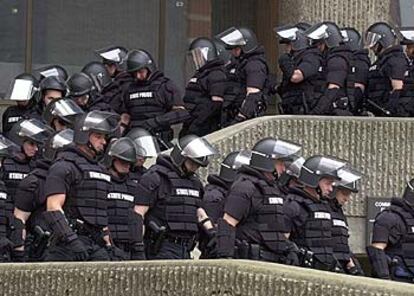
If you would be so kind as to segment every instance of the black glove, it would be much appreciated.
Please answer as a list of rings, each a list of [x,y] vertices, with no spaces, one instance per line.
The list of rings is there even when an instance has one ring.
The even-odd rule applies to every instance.
[[[278,61],[279,65],[280,68],[284,76],[284,80],[285,80],[289,81],[291,78],[293,74],[295,69],[295,65],[291,55],[290,55],[286,53],[280,56]]]
[[[386,279],[390,279],[389,266],[389,259],[388,259],[386,254],[385,254],[384,250],[379,249],[372,246],[367,246],[366,249],[374,274],[377,278]]]
[[[135,243],[131,248],[131,260],[144,260],[146,259],[145,255],[145,251],[144,244],[142,243]]]
[[[14,246],[12,242],[7,238],[3,237],[1,237],[0,240],[0,253],[3,253],[10,252]]]
[[[288,245],[286,255],[285,261],[284,263],[288,265],[298,266],[300,265],[299,254],[299,249],[297,245],[293,242],[291,241],[287,241]]]
[[[142,127],[148,131],[151,132],[155,132],[161,130],[162,128],[158,121],[157,122],[156,118],[151,118],[142,122]]]
[[[74,253],[75,257],[75,261],[86,261],[89,257],[89,253],[87,248],[82,241],[78,238],[76,238],[68,243],[66,246]]]
[[[213,229],[206,230],[208,241],[205,247],[207,258],[216,258],[217,256],[217,233],[216,229],[212,228]]]
[[[227,223],[227,221],[222,218],[218,219],[217,234],[217,258],[233,258],[235,251],[235,244],[236,228]]]
[[[262,92],[258,92],[256,93],[252,93],[248,94],[243,102],[241,107],[240,109],[240,113],[246,117],[246,119],[250,119],[255,117],[261,112],[265,109],[265,108],[262,97]]]
[[[389,95],[388,100],[388,110],[390,110],[393,115],[398,115],[398,107],[401,90],[395,90]]]

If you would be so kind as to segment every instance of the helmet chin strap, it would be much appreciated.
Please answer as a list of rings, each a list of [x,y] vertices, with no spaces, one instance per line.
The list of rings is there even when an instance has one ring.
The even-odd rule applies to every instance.
[[[91,141],[88,141],[87,146],[89,149],[95,153],[95,157],[98,158],[103,155],[103,151],[99,151],[95,149],[95,147],[89,142]]]
[[[318,194],[320,198],[324,198],[323,197],[322,191],[319,185],[315,188],[317,194]]]

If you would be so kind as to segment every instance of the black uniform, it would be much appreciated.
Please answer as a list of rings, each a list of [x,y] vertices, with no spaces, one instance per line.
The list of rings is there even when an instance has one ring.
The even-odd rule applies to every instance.
[[[378,55],[377,59],[369,69],[368,80],[367,97],[384,109],[389,110],[393,115],[404,116],[409,116],[411,111],[412,106],[411,104],[412,98],[404,97],[400,91],[391,92],[392,88],[391,80],[403,80],[408,69],[408,65],[401,46],[394,46],[386,49]],[[372,109],[373,113],[379,116],[383,116],[384,113],[377,109]]]
[[[116,111],[119,113],[128,113],[130,116],[130,124],[131,128],[140,127],[149,131],[163,141],[162,146],[165,150],[173,138],[173,131],[170,125],[178,123],[187,118],[188,112],[184,110],[173,110],[173,106],[183,106],[184,104],[180,96],[177,88],[171,80],[166,77],[159,71],[155,71],[147,81],[135,81],[129,84],[127,91],[123,95],[123,103],[121,109]],[[185,113],[185,117],[181,116]]]
[[[138,184],[128,175],[120,176],[112,175],[110,188],[108,194],[108,222],[112,240],[117,247],[123,251],[122,253],[114,254],[118,259],[130,259],[130,254],[132,242],[134,238],[131,235],[129,224],[130,217],[133,213],[135,204]]]
[[[237,252],[233,255],[237,258],[285,263],[288,249],[288,243],[285,237],[287,230],[285,226],[283,208],[284,200],[275,182],[267,180],[261,172],[248,166],[243,166],[240,170],[240,174],[234,182],[229,192],[225,203],[224,212],[231,216],[240,222],[236,227],[235,247],[237,247]],[[219,221],[219,235],[221,235],[220,230],[220,225],[221,221]],[[221,252],[219,248],[219,257]]]
[[[135,167],[131,168],[130,173],[129,172],[130,177],[134,182],[139,183],[142,176],[146,173],[147,169],[146,168],[142,166],[143,167],[133,166]]]
[[[334,271],[337,263],[333,253],[332,230],[331,208],[325,200],[316,200],[300,188],[292,188],[291,193],[287,196],[284,208],[288,230],[290,233],[290,238],[301,250],[301,266],[330,271]]]
[[[208,184],[205,187],[205,191],[203,199],[203,207],[213,224],[217,224],[218,219],[223,217],[224,213],[224,207],[226,200],[227,195],[231,185],[231,183],[224,180],[217,175],[209,175],[207,179]]]
[[[194,175],[188,176],[184,176],[172,162],[171,157],[162,155],[157,158],[156,164],[153,166],[142,176],[139,187],[138,204],[149,206],[149,210],[145,216],[145,223],[146,227],[145,236],[146,257],[149,259],[189,259],[191,250],[194,248],[197,237],[199,231],[198,227],[197,210],[201,205],[203,194],[203,187],[201,181]]]
[[[286,54],[285,58],[291,59],[295,69],[300,70],[304,76],[304,80],[299,83],[291,83],[291,73],[288,78],[284,72],[282,83],[278,90],[282,100],[282,108],[284,114],[306,114],[310,111],[308,105],[313,106],[315,97],[320,97],[322,89],[321,80],[321,75],[320,71],[322,70],[322,55],[318,48],[310,48],[294,52],[292,55]]]
[[[237,78],[241,86],[241,94],[243,98],[246,98],[244,105],[241,106],[240,112],[248,119],[255,117],[264,115],[267,108],[269,97],[268,98],[269,90],[269,69],[265,58],[263,46],[259,46],[258,48],[247,54],[246,53],[241,56],[237,64],[236,73]],[[262,90],[258,93],[250,94],[246,97],[246,87],[256,88]]]
[[[101,94],[105,98],[105,102],[114,110],[119,110],[122,105],[122,94],[134,80],[130,73],[126,72],[121,72],[114,77],[112,82],[108,85],[102,89]]]
[[[315,101],[310,104],[310,114],[315,115],[334,115],[347,116],[353,114],[349,111],[350,105],[347,96],[347,79],[349,71],[350,71],[349,62],[351,56],[351,52],[346,45],[340,45],[340,46],[328,49],[326,53],[322,67],[322,76],[324,78],[321,86],[322,95]],[[328,89],[328,84],[335,84],[340,88]]]
[[[12,244],[9,238],[11,219],[13,213],[9,206],[11,201],[9,200],[9,196],[7,193],[7,189],[4,182],[0,180],[0,262],[8,262],[11,260]]]
[[[413,104],[414,96],[414,60],[407,57],[406,57],[408,68],[404,76],[404,83],[403,90],[401,94],[402,100],[402,102],[405,102],[407,107],[404,109],[408,110],[406,114],[411,117],[412,116],[414,116],[414,102]]]
[[[368,54],[368,50],[363,49],[353,51],[350,60],[350,70],[348,76],[348,81],[347,94],[350,101],[351,110],[354,115],[358,115],[365,111],[366,106],[365,97],[366,88],[368,84],[368,75],[371,62]],[[361,84],[365,86],[365,92],[360,88],[354,86],[355,82]]]
[[[185,107],[190,112],[191,118],[185,122],[179,136],[190,134],[201,136],[214,132],[220,128],[221,118],[221,111],[223,103],[219,101],[213,101],[212,96],[220,97],[224,99],[227,78],[224,70],[223,61],[216,59],[209,62],[199,69],[189,81],[186,88],[184,99]]]
[[[16,192],[20,183],[35,167],[35,161],[26,157],[22,152],[10,158],[7,158],[4,160],[2,170],[3,180],[7,188],[9,197],[11,198],[7,199],[10,201],[8,205],[10,211],[13,211],[14,207],[14,203]]]
[[[347,220],[342,207],[335,199],[329,201],[331,208],[332,228],[333,250],[334,255],[341,267],[346,273],[354,275],[363,275],[362,270],[358,261],[354,256],[350,248],[349,243],[349,228]],[[347,265],[351,259],[354,263],[355,267],[353,268],[348,268]]]
[[[409,282],[413,282],[414,276],[414,209],[406,203],[403,199],[397,198],[391,199],[391,206],[379,214],[375,219],[372,238],[372,243],[386,243],[385,253],[387,257],[384,263],[388,262],[388,266],[384,266],[384,270],[378,270],[376,261],[380,259],[368,251],[371,261],[374,261],[373,267],[374,271],[378,277],[391,278],[398,281]]]
[[[238,59],[232,58],[230,63],[225,66],[226,82],[227,80],[224,97],[224,101],[222,107],[222,113],[221,126],[224,127],[229,125],[233,122],[237,115],[244,99],[242,89],[243,87],[237,77],[236,72],[238,61]]]
[[[45,195],[46,197],[56,194],[65,194],[66,198],[63,209],[70,226],[82,242],[88,249],[89,256],[88,260],[109,260],[108,252],[104,248],[105,244],[103,240],[103,228],[108,226],[107,205],[107,197],[110,181],[110,177],[102,166],[97,161],[90,159],[86,156],[76,147],[71,147],[60,153],[55,162],[50,168],[47,177],[45,187]],[[70,261],[75,260],[75,255],[73,251],[63,239],[56,238],[50,247],[45,260],[52,261]]]
[[[24,243],[26,256],[32,261],[42,261],[44,253],[48,242],[50,230],[42,215],[46,208],[45,185],[47,173],[51,163],[49,161],[42,159],[36,160],[36,168],[32,171],[21,181],[17,190],[14,202],[14,207],[26,212],[31,213],[30,218],[25,222],[26,238]],[[20,237],[21,241],[24,238]]]

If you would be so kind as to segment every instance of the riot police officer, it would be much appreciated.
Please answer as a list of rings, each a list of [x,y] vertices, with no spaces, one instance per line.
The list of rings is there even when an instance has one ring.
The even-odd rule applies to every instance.
[[[341,180],[334,183],[334,190],[332,193],[332,197],[328,200],[331,207],[333,249],[333,251],[335,256],[345,273],[353,275],[365,275],[357,259],[353,254],[350,248],[348,240],[349,238],[349,226],[343,208],[350,200],[352,193],[357,193],[358,189],[357,182],[361,179],[362,175],[357,171],[349,167],[338,170],[338,176]]]
[[[402,39],[400,43],[405,49],[405,53],[408,65],[408,70],[405,74],[404,84],[403,91],[401,95],[403,97],[410,97],[412,100],[414,97],[414,28],[412,27],[409,28],[403,27],[399,29]],[[414,104],[410,110],[410,116],[414,116]]]
[[[232,55],[238,60],[236,71],[237,79],[241,87],[241,95],[244,99],[239,111],[234,122],[239,122],[259,116],[264,114],[268,104],[269,80],[269,69],[264,54],[264,48],[258,42],[255,34],[250,28],[236,27],[231,27],[215,37],[219,39],[232,51]]]
[[[112,255],[114,259],[119,259],[123,260],[132,259],[144,259],[143,230],[143,217],[134,210],[137,192],[137,183],[129,176],[130,167],[136,163],[136,150],[134,142],[130,138],[124,137],[113,142],[107,153],[107,159],[106,164],[111,175],[111,183],[108,195],[108,221],[111,238],[114,243],[122,252],[116,252],[116,248]]]
[[[91,111],[76,121],[74,128],[74,145],[67,148],[58,155],[57,159],[49,169],[46,181],[44,195],[47,199],[47,210],[44,214],[44,218],[52,230],[52,241],[45,260],[50,261],[62,261],[109,260],[109,253],[111,246],[108,229],[107,198],[110,182],[110,177],[105,168],[99,164],[99,156],[103,154],[108,139],[117,129],[119,116],[112,113],[100,111]]]
[[[121,46],[112,46],[102,49],[97,52],[102,59],[102,62],[106,68],[109,74],[112,78],[112,82],[105,88],[103,89],[103,93],[106,98],[111,98],[110,106],[115,110],[119,109],[122,103],[122,94],[134,80],[134,78],[127,70],[126,62],[127,56],[127,49]]]
[[[67,81],[68,91],[68,95],[71,99],[75,101],[78,106],[82,108],[85,112],[94,111],[92,110],[106,111],[111,112],[112,110],[109,105],[105,101],[104,99],[105,98],[94,92],[94,85],[92,79],[86,74],[82,72],[73,74]]]
[[[33,109],[30,115],[32,117],[42,121],[43,120],[42,115],[47,105],[51,103],[52,101],[56,100],[65,96],[67,91],[67,86],[64,80],[63,80],[58,76],[50,76],[45,78],[40,82],[39,87],[39,97],[36,105]]]
[[[35,168],[35,160],[38,155],[40,149],[48,137],[52,134],[53,130],[43,123],[35,119],[25,119],[15,124],[10,132],[10,139],[15,143],[20,146],[20,151],[5,159],[3,163],[3,179],[8,189],[8,193],[13,201],[14,199],[15,193],[21,180],[25,178],[30,171]]]
[[[390,207],[381,212],[375,219],[372,237],[372,244],[366,248],[367,252],[373,271],[374,276],[380,278],[412,283],[414,278],[413,253],[413,246],[414,208],[414,179],[408,182],[402,198],[392,198]]]
[[[187,134],[194,134],[200,136],[206,135],[219,129],[221,121],[221,114],[227,78],[224,70],[224,66],[222,60],[218,58],[217,51],[214,43],[208,38],[201,37],[196,39],[190,44],[189,51],[189,63],[192,63],[196,71],[187,84],[184,98],[185,108],[190,111],[191,118],[184,123],[180,135],[181,137]]]
[[[347,163],[331,157],[317,155],[308,158],[302,166],[298,180],[303,185],[291,189],[287,197],[283,208],[286,219],[287,233],[289,233],[289,239],[296,244],[300,251],[299,252],[300,266],[330,271],[339,271],[339,265],[333,253],[331,208],[328,203],[324,198],[333,192],[333,182],[339,179],[337,171]]]
[[[310,47],[307,37],[302,29],[296,26],[286,26],[275,28],[276,33],[280,44],[286,44],[286,52],[279,57],[278,64],[283,74],[283,78],[281,84],[277,90],[282,99],[281,106],[284,114],[307,114],[309,111],[308,104],[318,92],[315,88],[316,82],[320,75],[319,71],[322,66],[322,56],[319,50],[314,46]]]
[[[240,258],[291,264],[297,265],[297,253],[290,251],[290,245],[286,238],[285,216],[283,212],[284,199],[277,185],[274,175],[276,171],[276,159],[282,156],[276,152],[277,140],[273,138],[265,138],[256,143],[252,149],[250,164],[242,166],[236,179],[230,189],[224,207],[224,216],[217,221],[217,246],[216,255],[220,258]]]
[[[142,176],[147,170],[145,166],[145,161],[149,158],[156,158],[160,154],[160,150],[157,139],[154,137],[147,131],[141,128],[134,128],[129,131],[126,135],[126,137],[130,138],[134,143],[136,145],[137,159],[134,165],[132,165],[130,172],[131,178],[138,183]]]
[[[20,227],[14,227],[11,236],[14,245],[13,256],[14,261],[22,261],[26,260],[33,261],[43,261],[43,257],[48,243],[50,233],[49,228],[42,215],[46,208],[46,199],[44,195],[46,178],[48,170],[59,151],[64,147],[72,143],[73,139],[73,130],[69,129],[65,129],[54,134],[47,140],[42,150],[42,155],[36,160],[35,167],[19,184],[16,193],[14,201],[14,225],[20,225]]]
[[[55,130],[60,131],[67,128],[73,128],[75,121],[78,117],[85,112],[73,101],[67,98],[61,98],[50,103],[46,108],[43,114],[43,118],[45,122]]]
[[[111,46],[96,50],[96,53],[101,59],[111,77],[113,78],[117,77],[120,73],[125,73],[125,67],[126,69],[125,61],[128,53],[127,49],[121,46]]]
[[[250,161],[251,153],[249,150],[244,150],[240,151],[235,151],[228,154],[221,163],[219,174],[210,174],[207,178],[207,184],[204,190],[205,191],[203,199],[203,207],[213,224],[217,224],[217,220],[223,217],[225,200],[229,190],[234,180],[236,179],[238,171],[243,165],[248,165]]]
[[[173,149],[170,156],[159,155],[156,162],[142,177],[139,184],[138,205],[138,212],[145,217],[145,236],[146,258],[151,259],[190,259],[190,253],[196,244],[199,231],[198,211],[201,207],[203,195],[203,186],[200,180],[195,174],[200,166],[204,167],[208,165],[209,161],[208,157],[218,153],[205,139],[192,135],[187,135],[179,140]]]
[[[381,108],[371,109],[375,115],[382,116],[386,115],[401,116],[410,116],[410,111],[412,98],[402,97],[401,94],[404,88],[404,80],[405,74],[408,69],[408,65],[401,46],[397,44],[397,37],[393,28],[385,22],[378,22],[370,26],[366,32],[365,37],[366,46],[373,51],[377,58],[369,70],[368,79],[367,97]]]
[[[0,180],[0,241],[0,262],[10,262],[11,260],[13,244],[10,239],[10,226],[12,223],[12,218],[13,214],[11,205],[12,201],[9,196],[7,192],[7,188],[4,182]],[[9,157],[16,151],[18,151],[18,146],[2,135],[0,135],[0,143],[1,147],[0,152],[0,164],[2,164],[4,158]]]
[[[323,22],[313,26],[306,31],[306,35],[314,45],[318,47],[324,57],[321,76],[320,77],[324,79],[318,81],[320,94],[316,95],[314,100],[310,104],[310,110],[309,114],[314,115],[335,115],[348,116],[353,114],[350,111],[349,100],[347,96],[347,79],[349,68],[349,60],[351,53],[348,47],[343,44],[343,38],[339,28],[335,23],[329,22]]]
[[[24,73],[15,77],[10,91],[9,100],[16,101],[17,105],[10,106],[4,111],[2,121],[2,125],[3,133],[6,137],[13,125],[30,114],[35,103],[39,84],[36,78],[30,74]]]
[[[134,81],[123,94],[123,104],[122,109],[117,113],[122,113],[122,120],[123,124],[131,128],[140,127],[145,129],[152,133],[159,141],[161,149],[165,150],[171,147],[170,141],[173,139],[173,131],[170,126],[182,122],[189,118],[189,113],[185,108],[181,97],[175,84],[160,71],[156,67],[155,62],[149,53],[144,50],[131,50],[127,57],[127,71],[131,73],[134,77]]]
[[[350,106],[350,111],[355,115],[366,115],[366,107],[371,101],[367,101],[365,93],[368,82],[368,74],[371,62],[370,61],[368,49],[363,48],[363,41],[359,32],[355,28],[347,27],[341,29],[344,44],[348,46],[352,53],[349,60],[349,68],[347,80],[347,94]]]

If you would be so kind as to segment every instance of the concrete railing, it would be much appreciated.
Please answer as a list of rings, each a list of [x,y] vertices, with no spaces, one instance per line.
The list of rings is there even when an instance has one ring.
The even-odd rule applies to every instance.
[[[355,277],[274,264],[249,261],[228,260],[194,261],[157,261],[135,262],[101,263],[52,263],[30,264],[0,264],[0,295],[7,296],[31,296],[40,295],[44,296],[55,295],[78,296],[90,295],[109,296],[124,295],[122,296],[142,295],[155,296],[159,295],[182,296],[226,295],[251,296],[293,295],[310,296],[328,295],[377,296],[387,295],[404,296],[412,294],[412,285],[366,278]]]
[[[221,156],[214,159],[209,167],[201,170],[200,175],[204,180],[209,173],[217,173],[221,159],[230,152],[235,150],[252,148],[255,142],[264,137],[273,136],[293,141],[302,144],[305,157],[315,154],[332,155],[346,160],[364,173],[360,192],[354,196],[345,209],[348,217],[348,221],[350,225],[351,245],[355,253],[365,253],[366,229],[366,214],[368,197],[384,197],[401,196],[407,178],[414,177],[414,120],[405,118],[332,117],[297,116],[267,116],[248,121],[220,130],[205,137],[219,149]]]

